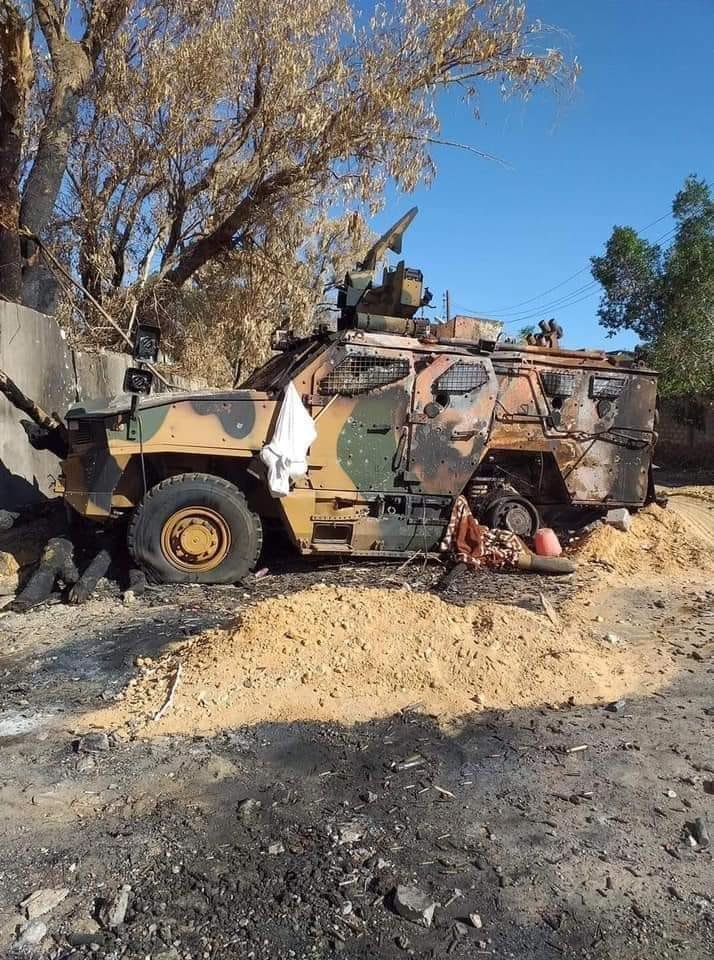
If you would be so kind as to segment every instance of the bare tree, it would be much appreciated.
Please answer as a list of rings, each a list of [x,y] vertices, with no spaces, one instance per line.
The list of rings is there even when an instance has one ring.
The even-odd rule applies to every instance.
[[[188,329],[175,321],[181,305],[202,303],[216,284],[233,304],[238,300],[257,315],[275,303],[266,290],[303,289],[303,296],[289,298],[300,310],[314,304],[326,265],[309,257],[304,239],[321,233],[356,240],[364,233],[354,216],[339,218],[336,231],[329,226],[333,210],[375,211],[389,179],[406,192],[434,177],[433,146],[443,142],[438,110],[439,98],[450,91],[474,111],[481,83],[496,82],[506,94],[528,95],[539,84],[571,81],[577,69],[549,46],[542,25],[527,22],[524,4],[510,0],[393,0],[366,18],[347,0],[173,0],[144,0],[0,0],[7,40],[3,42],[2,76],[11,89],[0,105],[2,123],[16,134],[0,140],[0,170],[15,171],[0,207],[1,243],[10,247],[0,292],[38,307],[48,302],[33,245],[20,249],[13,232],[22,225],[56,245],[94,298],[121,312],[159,311],[177,342]],[[92,320],[93,336],[111,335]],[[34,52],[34,74],[26,51]]]

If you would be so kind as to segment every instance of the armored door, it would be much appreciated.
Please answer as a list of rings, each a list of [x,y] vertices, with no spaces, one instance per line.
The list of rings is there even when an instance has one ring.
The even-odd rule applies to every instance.
[[[404,479],[423,493],[456,495],[461,492],[478,466],[490,427],[497,391],[497,381],[489,358],[447,354],[437,354],[417,362],[412,409],[409,421],[408,467]]]

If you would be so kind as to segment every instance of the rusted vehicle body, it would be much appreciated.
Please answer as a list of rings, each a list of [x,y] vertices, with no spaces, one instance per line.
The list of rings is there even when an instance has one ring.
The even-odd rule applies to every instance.
[[[623,365],[600,352],[561,350],[556,339],[530,345],[494,342],[492,325],[462,317],[441,328],[414,318],[423,298],[420,272],[406,272],[403,264],[385,274],[381,286],[368,283],[360,270],[357,278],[368,295],[351,304],[350,275],[343,291],[340,329],[284,342],[282,350],[234,391],[150,396],[131,407],[127,399],[104,409],[75,408],[66,415],[72,449],[63,464],[64,499],[78,514],[101,521],[129,519],[128,540],[135,559],[160,579],[227,582],[245,573],[258,559],[264,526],[279,523],[302,554],[395,555],[438,549],[456,497],[464,493],[483,521],[530,537],[546,512],[565,508],[601,512],[616,506],[640,507],[646,500],[655,429],[656,375],[650,370]],[[308,471],[282,500],[270,497],[259,452],[271,438],[285,388],[292,382],[314,421],[317,435],[307,454]]]

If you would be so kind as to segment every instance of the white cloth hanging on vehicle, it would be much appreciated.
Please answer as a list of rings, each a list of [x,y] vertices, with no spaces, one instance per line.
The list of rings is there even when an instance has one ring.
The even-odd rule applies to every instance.
[[[290,493],[290,479],[305,475],[307,471],[306,455],[309,447],[316,437],[316,429],[312,418],[305,408],[295,387],[291,381],[285,390],[283,399],[272,438],[261,450],[261,458],[268,468],[268,484],[272,496],[278,498],[286,496]]]

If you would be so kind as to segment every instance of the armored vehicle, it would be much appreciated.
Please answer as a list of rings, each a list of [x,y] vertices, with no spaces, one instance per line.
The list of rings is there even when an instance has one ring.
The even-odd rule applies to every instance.
[[[359,268],[347,275],[338,300],[337,330],[320,329],[306,338],[281,334],[275,355],[234,390],[124,397],[101,409],[73,407],[65,417],[71,443],[60,483],[67,504],[82,516],[103,522],[127,520],[128,547],[136,562],[161,581],[233,582],[256,564],[265,531],[281,525],[301,555],[395,556],[438,549],[456,498],[463,493],[484,523],[530,537],[546,515],[568,508],[588,517],[617,506],[641,507],[648,498],[656,413],[656,373],[596,351],[560,349],[557,324],[542,324],[542,333],[521,344],[500,341],[494,322],[461,317],[436,325],[417,316],[430,297],[420,272],[400,262],[377,279],[374,271],[388,248],[400,254],[402,233],[415,214],[413,209],[379,240]],[[296,479],[288,497],[271,498],[259,452],[271,438],[286,386],[293,384],[315,423],[316,437],[307,454],[307,474]]]

